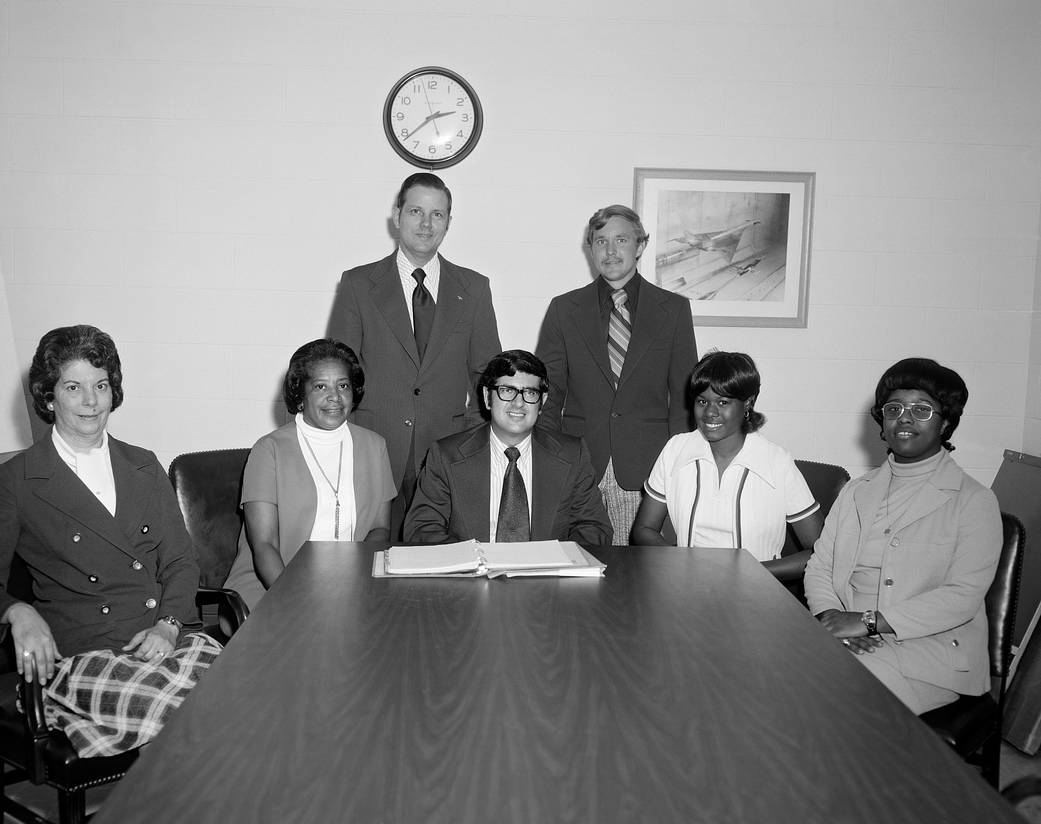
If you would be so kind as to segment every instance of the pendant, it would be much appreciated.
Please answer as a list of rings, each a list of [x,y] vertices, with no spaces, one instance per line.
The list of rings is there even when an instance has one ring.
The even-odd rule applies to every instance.
[[[335,504],[334,540],[339,540],[339,529],[340,507],[340,503],[337,496]]]

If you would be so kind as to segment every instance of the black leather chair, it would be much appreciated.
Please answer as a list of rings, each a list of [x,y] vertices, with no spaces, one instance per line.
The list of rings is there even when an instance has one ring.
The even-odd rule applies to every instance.
[[[198,554],[201,573],[199,597],[205,620],[210,618],[204,606],[215,603],[221,610],[232,609],[232,614],[218,614],[219,625],[226,633],[226,626],[240,626],[250,612],[238,594],[223,587],[237,553],[237,544],[242,524],[239,503],[244,468],[250,449],[239,448],[187,453],[178,456],[171,463],[169,473],[187,529]],[[222,640],[218,629],[217,639]]]
[[[989,626],[989,650],[992,687],[990,691],[981,696],[962,696],[955,702],[924,714],[920,717],[968,762],[980,767],[984,778],[994,787],[999,787],[1001,737],[1006,685],[1012,658],[1012,639],[1015,626],[1023,553],[1026,541],[1024,527],[1017,517],[1002,512],[1003,545],[995,578],[986,596],[986,609]]]
[[[24,780],[52,786],[58,791],[59,821],[63,824],[78,824],[86,819],[86,789],[120,779],[138,757],[138,749],[110,757],[80,758],[63,732],[48,727],[44,716],[42,694],[37,683],[25,683],[15,672],[0,676],[0,798],[0,819],[5,813],[19,821],[38,824],[44,820],[7,796],[7,787]],[[224,643],[248,616],[248,609],[236,592],[222,588],[236,554],[239,528],[238,502],[247,448],[184,454],[171,463],[170,474],[188,531],[196,547],[201,575],[196,601],[205,622],[209,611],[216,620],[216,626],[207,626],[205,631]],[[20,691],[25,714],[17,712],[15,704],[16,689]],[[12,581],[22,579],[17,556],[11,574]]]
[[[826,518],[844,485],[849,481],[850,476],[844,468],[837,465],[806,460],[795,459],[796,465],[804,477],[810,490],[819,504],[822,518]],[[797,572],[777,576],[790,592],[804,604],[803,569]],[[790,524],[787,528],[786,540],[781,553],[782,557],[790,555],[813,547],[803,547]]]

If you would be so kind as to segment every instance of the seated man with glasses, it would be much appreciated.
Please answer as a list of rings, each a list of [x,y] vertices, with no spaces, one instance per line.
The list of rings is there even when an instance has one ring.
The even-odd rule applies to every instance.
[[[418,480],[415,498],[405,520],[404,537],[408,542],[439,543],[471,539],[482,541],[573,540],[586,545],[611,544],[613,535],[586,446],[580,438],[535,427],[549,391],[545,364],[530,352],[511,349],[492,358],[480,378],[480,388],[491,421],[439,440],[431,447]]]

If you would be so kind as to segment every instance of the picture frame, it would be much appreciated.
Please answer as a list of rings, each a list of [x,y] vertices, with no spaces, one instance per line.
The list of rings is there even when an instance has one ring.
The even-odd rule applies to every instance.
[[[807,327],[807,316],[815,173],[763,171],[634,168],[634,207],[650,236],[641,258],[641,271],[649,281],[690,299],[695,323],[702,326]]]

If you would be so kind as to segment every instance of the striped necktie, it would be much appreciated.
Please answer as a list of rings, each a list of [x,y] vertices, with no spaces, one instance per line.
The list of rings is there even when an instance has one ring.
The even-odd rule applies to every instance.
[[[614,305],[609,318],[608,337],[608,351],[610,363],[616,387],[620,378],[627,350],[631,336],[631,328],[630,314],[626,305],[628,296],[624,289],[617,289],[611,294]]]

